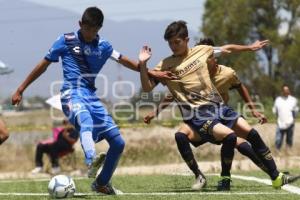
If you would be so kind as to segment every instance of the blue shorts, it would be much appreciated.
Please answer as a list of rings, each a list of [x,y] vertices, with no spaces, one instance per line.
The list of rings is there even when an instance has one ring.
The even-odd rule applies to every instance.
[[[93,128],[92,129],[93,139],[96,143],[103,139],[103,134],[117,127],[117,126],[111,116],[106,109],[102,104],[99,99],[96,95],[95,92],[84,88],[79,88],[75,89],[66,90],[61,93],[61,98],[62,108],[65,115],[76,128],[76,118],[80,113],[87,112],[91,117],[94,123],[89,125]]]
[[[193,117],[190,119],[185,121],[193,130],[199,134],[202,140],[201,139],[201,144],[208,142],[216,144],[220,144],[220,141],[216,141],[212,133],[212,129],[216,124],[220,123],[230,128],[232,128],[235,124],[240,115],[236,112],[230,107],[225,105],[204,105],[194,110]]]

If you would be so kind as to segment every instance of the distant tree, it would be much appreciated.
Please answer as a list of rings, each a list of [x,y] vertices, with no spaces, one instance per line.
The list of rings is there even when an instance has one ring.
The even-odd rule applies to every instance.
[[[202,31],[205,37],[212,37],[218,45],[233,43],[248,44],[257,40],[269,39],[271,42],[269,46],[256,54],[250,53],[234,54],[221,59],[221,63],[231,66],[236,69],[244,82],[248,84],[253,91],[263,97],[268,96],[274,97],[278,94],[280,87],[283,82],[296,83],[299,88],[298,78],[300,74],[298,54],[300,55],[300,32],[299,28],[300,6],[300,0],[207,0],[205,4],[205,12],[203,18]],[[282,32],[282,27],[287,27],[286,32]]]
[[[300,53],[300,0],[278,0],[281,9],[284,14],[281,18],[283,26],[285,24],[286,31],[281,35],[280,40],[281,38],[278,48],[278,54],[279,60],[276,72],[277,78],[281,78],[286,83],[290,85],[294,85],[294,90],[299,92],[300,88],[299,84],[300,70],[300,61],[299,57]]]

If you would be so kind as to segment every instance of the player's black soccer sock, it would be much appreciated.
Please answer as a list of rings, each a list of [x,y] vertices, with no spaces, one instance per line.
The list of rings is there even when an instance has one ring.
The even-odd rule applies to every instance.
[[[233,133],[232,133],[228,135],[223,139],[222,144],[223,144],[221,148],[221,165],[222,167],[221,176],[229,176],[231,175],[230,172],[234,155],[234,150],[236,143],[237,136]]]
[[[274,160],[268,147],[267,147],[262,139],[258,133],[255,129],[251,129],[251,130],[248,134],[247,139],[250,143],[253,149],[256,154],[261,160],[265,167],[268,169],[267,172],[273,181],[274,180],[275,180],[279,174],[276,164]]]
[[[238,147],[237,145],[237,150],[242,154],[246,156],[252,160],[256,165],[268,174],[268,170],[264,165],[260,159],[258,157],[254,151],[251,146],[248,142],[245,142],[241,143]]]
[[[197,163],[195,159],[191,148],[189,142],[190,142],[188,138],[184,133],[178,132],[175,134],[175,138],[177,145],[178,149],[183,159],[191,170],[195,175],[195,177],[198,177],[200,175],[204,176],[200,170]]]

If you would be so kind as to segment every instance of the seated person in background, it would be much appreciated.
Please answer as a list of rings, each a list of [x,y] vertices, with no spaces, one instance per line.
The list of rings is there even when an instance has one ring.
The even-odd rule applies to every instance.
[[[43,163],[42,159],[44,153],[48,154],[50,158],[52,166],[52,172],[50,173],[55,174],[60,172],[60,166],[59,168],[58,158],[71,152],[73,152],[73,146],[76,142],[78,139],[79,135],[78,133],[72,125],[67,122],[67,120],[63,120],[63,127],[59,127],[53,128],[53,138],[42,141],[37,145],[35,159],[36,167],[30,172],[34,173],[38,173],[42,172],[43,168]]]

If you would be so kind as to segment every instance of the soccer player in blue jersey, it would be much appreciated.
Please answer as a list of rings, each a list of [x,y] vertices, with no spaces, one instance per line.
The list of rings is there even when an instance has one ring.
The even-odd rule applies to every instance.
[[[138,63],[131,60],[114,50],[112,46],[109,42],[98,35],[98,32],[102,26],[104,17],[102,11],[96,7],[90,7],[85,10],[79,23],[80,28],[79,31],[61,35],[55,42],[44,59],[42,59],[19,87],[12,98],[12,104],[16,105],[20,103],[24,90],[45,71],[52,62],[58,62],[61,56],[64,81],[61,91],[61,99],[63,111],[70,121],[80,133],[80,140],[85,156],[85,161],[90,170],[90,177],[95,176],[101,162],[98,161],[104,157],[97,157],[94,144],[104,139],[109,143],[109,148],[101,171],[92,184],[92,190],[100,193],[109,194],[116,194],[117,192],[111,185],[110,180],[117,166],[119,160],[124,148],[125,144],[117,126],[111,116],[104,107],[96,95],[95,78],[107,60],[112,58],[126,67],[139,72]],[[158,73],[153,71],[148,73],[153,77],[160,78],[173,78],[171,73]]]

